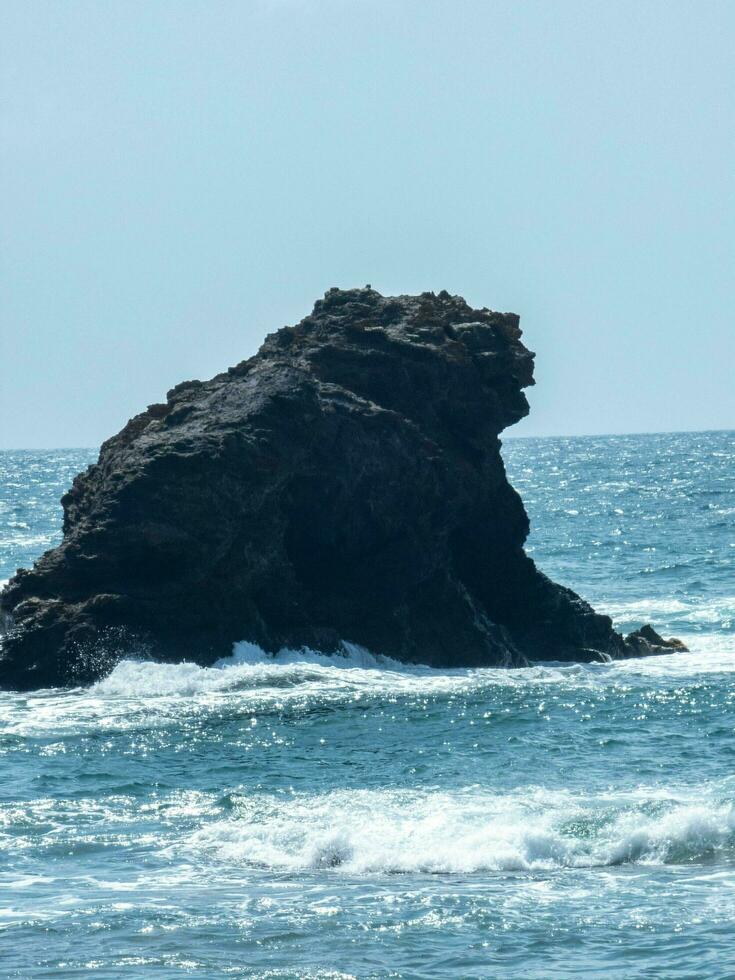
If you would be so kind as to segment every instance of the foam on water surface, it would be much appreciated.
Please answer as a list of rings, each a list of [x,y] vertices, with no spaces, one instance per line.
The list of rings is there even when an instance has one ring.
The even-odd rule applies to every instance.
[[[285,800],[257,796],[239,800],[236,816],[209,825],[187,841],[185,847],[211,854],[218,860],[281,870],[336,869],[345,874],[384,873],[478,873],[484,871],[549,871],[559,868],[589,868],[633,863],[652,864],[683,863],[712,858],[716,853],[732,855],[735,844],[735,810],[730,799],[724,801],[705,788],[683,800],[655,791],[593,799],[533,788],[503,797],[475,789],[457,792],[342,791],[321,796],[301,795]]]
[[[735,638],[694,634],[682,636],[690,648],[689,652],[592,664],[541,663],[522,668],[461,668],[444,670],[408,664],[375,655],[353,645],[344,654],[327,655],[307,649],[285,650],[270,655],[248,641],[235,644],[232,657],[224,658],[209,668],[186,662],[168,664],[132,659],[123,660],[103,679],[92,686],[90,692],[96,696],[146,697],[193,696],[198,694],[257,691],[270,687],[281,689],[308,683],[351,687],[366,686],[376,690],[388,690],[397,695],[404,691],[467,691],[491,686],[516,687],[534,684],[584,685],[605,686],[625,679],[735,672]]]

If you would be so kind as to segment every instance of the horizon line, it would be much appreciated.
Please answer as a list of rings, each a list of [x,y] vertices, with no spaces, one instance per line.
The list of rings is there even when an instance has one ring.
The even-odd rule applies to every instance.
[[[637,431],[609,432],[591,433],[569,433],[534,435],[530,434],[516,435],[512,433],[504,436],[504,440],[559,439],[598,438],[608,438],[630,436],[684,435],[703,434],[709,434],[735,432],[735,427],[718,427],[714,428]],[[16,446],[0,446],[0,452],[41,452],[64,451],[91,451],[101,448],[101,443],[97,445]]]

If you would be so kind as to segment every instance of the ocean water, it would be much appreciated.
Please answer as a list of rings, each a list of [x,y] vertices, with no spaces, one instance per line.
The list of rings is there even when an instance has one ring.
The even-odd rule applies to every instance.
[[[356,650],[342,661],[292,651],[272,661],[245,643],[219,668],[126,662],[89,690],[0,693],[0,976],[30,978],[318,977],[735,978],[735,432],[507,441],[503,451],[512,480],[524,499],[534,527],[528,548],[544,571],[578,590],[626,630],[648,621],[688,642],[691,653],[609,664],[536,666],[516,671],[410,669]],[[60,495],[92,451],[0,453],[0,579],[60,540]]]

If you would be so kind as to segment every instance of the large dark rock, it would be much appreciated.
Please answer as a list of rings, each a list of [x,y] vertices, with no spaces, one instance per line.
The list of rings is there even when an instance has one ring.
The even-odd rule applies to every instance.
[[[285,646],[337,651],[345,640],[397,659],[439,666],[518,665],[537,659],[584,660],[640,654],[663,649],[644,634],[628,641],[571,590],[552,583],[522,551],[529,524],[521,500],[506,479],[497,435],[529,412],[523,388],[532,384],[533,356],[521,343],[517,316],[470,308],[464,300],[446,293],[385,297],[369,288],[328,292],[303,321],[269,336],[257,355],[207,382],[182,382],[102,446],[98,463],[77,477],[64,498],[64,542],[10,580],[0,599],[7,630],[0,662],[0,684],[19,689],[93,681],[125,653],[209,664],[232,651],[233,642],[250,639],[271,652]]]

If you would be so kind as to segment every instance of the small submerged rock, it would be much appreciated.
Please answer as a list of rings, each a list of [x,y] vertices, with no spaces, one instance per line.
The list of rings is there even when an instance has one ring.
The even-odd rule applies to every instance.
[[[93,682],[123,655],[142,654],[163,661],[191,660],[206,666],[231,653],[235,641],[251,641],[267,651],[305,647],[331,654],[348,642],[399,660],[443,667],[522,664],[541,659],[589,661],[683,648],[647,627],[625,638],[573,591],[550,581],[522,550],[530,526],[522,502],[506,478],[497,435],[529,412],[523,389],[533,383],[533,355],[522,343],[517,315],[475,308],[446,292],[387,298],[369,288],[328,291],[304,320],[270,335],[256,355],[206,382],[182,382],[102,445],[98,463],[79,475],[64,498],[64,541],[10,581],[0,597],[6,630],[0,660],[0,685],[19,689]]]

